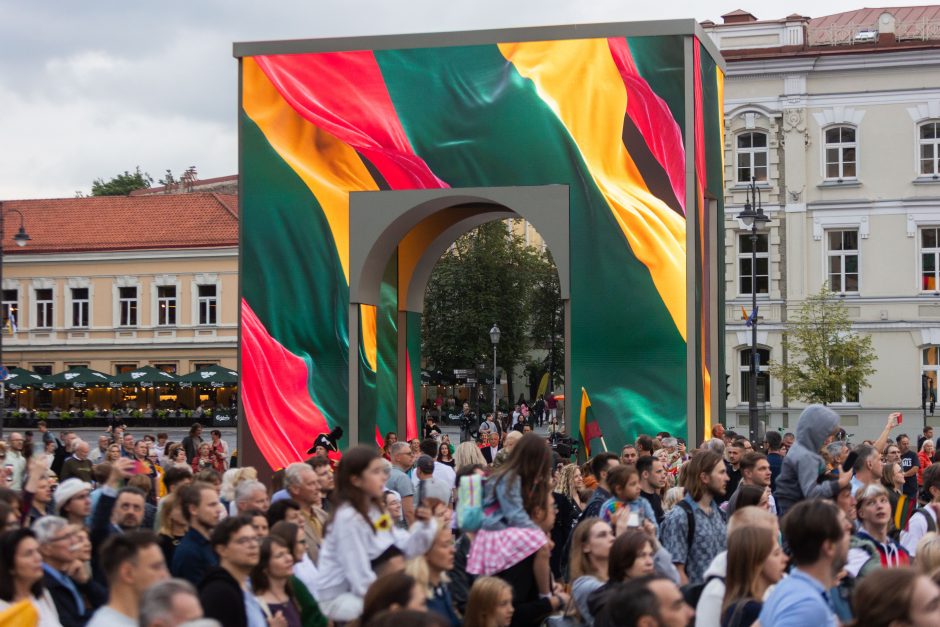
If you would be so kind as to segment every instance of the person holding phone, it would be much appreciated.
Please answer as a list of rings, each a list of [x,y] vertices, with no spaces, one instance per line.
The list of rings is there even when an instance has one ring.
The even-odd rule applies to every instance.
[[[883,474],[883,464],[880,453],[871,445],[861,444],[846,458],[846,465],[852,464],[845,471],[850,472],[854,470],[854,476],[851,481],[851,489],[853,496],[862,488],[873,483],[879,483]]]

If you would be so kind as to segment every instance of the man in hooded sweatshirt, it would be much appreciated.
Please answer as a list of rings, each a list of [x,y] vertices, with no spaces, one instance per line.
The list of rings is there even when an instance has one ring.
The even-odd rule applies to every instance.
[[[826,464],[819,451],[839,429],[839,415],[828,407],[814,403],[803,410],[798,422],[795,441],[784,459],[774,495],[777,505],[778,515],[782,517],[794,504],[808,498],[833,498],[846,485],[852,480],[852,472],[840,472],[838,479],[824,479]]]

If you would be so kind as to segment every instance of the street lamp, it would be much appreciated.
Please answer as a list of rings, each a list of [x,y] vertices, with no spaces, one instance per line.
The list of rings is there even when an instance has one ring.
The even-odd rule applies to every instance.
[[[748,409],[749,413],[749,426],[750,438],[752,442],[758,441],[757,380],[759,369],[757,342],[757,285],[756,260],[758,232],[770,219],[764,214],[761,203],[760,188],[756,185],[756,180],[753,176],[751,182],[746,191],[746,199],[744,210],[737,216],[751,232],[750,238],[751,244],[751,276],[752,308],[748,323],[751,327],[751,349]]]
[[[31,238],[26,232],[24,224],[24,216],[19,210],[11,208],[4,209],[3,202],[0,202],[0,294],[2,294],[2,274],[4,231],[4,217],[6,213],[17,213],[20,217],[20,226],[13,238],[16,243],[19,247],[24,247]],[[3,429],[6,412],[5,401],[5,390],[1,401],[0,399],[0,438],[3,438]],[[3,336],[0,329],[0,368],[3,364],[2,349]],[[12,309],[8,314],[8,318],[12,313]],[[0,323],[4,322],[0,319]]]
[[[490,331],[490,336],[493,347],[493,420],[497,420],[497,373],[496,350],[500,339],[501,331],[495,323],[494,324]]]

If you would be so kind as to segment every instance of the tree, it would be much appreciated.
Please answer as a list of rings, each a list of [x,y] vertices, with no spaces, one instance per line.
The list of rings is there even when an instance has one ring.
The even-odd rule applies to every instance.
[[[856,397],[862,388],[869,387],[868,378],[876,372],[872,365],[876,358],[870,336],[860,336],[852,331],[845,306],[824,284],[818,293],[808,297],[801,307],[795,320],[786,324],[783,339],[784,352],[790,356],[787,363],[770,363],[770,373],[782,382],[785,396],[805,402],[826,404]]]
[[[107,182],[100,178],[96,179],[92,185],[91,192],[92,196],[110,196],[129,195],[132,191],[151,187],[153,180],[149,174],[141,171],[138,165],[133,173],[126,171],[113,177]]]
[[[544,307],[559,310],[561,305],[556,286],[555,302],[545,303],[546,290],[551,291],[547,277],[555,273],[554,283],[557,287],[557,273],[549,257],[537,249],[525,245],[521,237],[512,233],[501,220],[483,225],[459,238],[451,249],[442,256],[431,275],[426,292],[423,320],[422,351],[431,368],[450,373],[454,369],[474,368],[479,364],[491,364],[492,348],[489,332],[494,322],[500,327],[501,335],[497,350],[497,364],[510,374],[524,362],[527,351],[534,346],[532,334],[533,314]],[[540,331],[539,343],[549,334]],[[510,377],[510,398],[514,394]]]

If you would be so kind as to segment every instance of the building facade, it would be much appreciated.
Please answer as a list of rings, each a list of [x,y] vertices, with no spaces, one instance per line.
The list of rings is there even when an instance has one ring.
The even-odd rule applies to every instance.
[[[940,6],[862,10],[814,19],[794,15],[778,20],[760,20],[742,10],[723,16],[724,24],[703,24],[728,61],[725,91],[726,366],[730,384],[725,423],[746,433],[751,336],[741,316],[741,306],[750,311],[752,290],[757,290],[759,311],[758,341],[762,374],[758,378],[758,401],[766,428],[793,431],[803,405],[784,396],[780,384],[767,374],[767,363],[787,360],[781,340],[784,325],[825,282],[844,301],[855,332],[871,335],[877,359],[869,387],[847,391],[832,404],[855,441],[879,434],[890,411],[904,412],[903,430],[913,435],[925,424],[940,424],[940,416],[921,415],[922,384],[926,381],[936,389],[940,343]],[[757,182],[764,210],[772,220],[757,240],[756,280],[752,284],[750,231],[736,217],[745,204],[745,190],[752,177]]]
[[[7,201],[2,204],[6,217],[2,285],[3,363],[50,375],[80,365],[114,375],[148,364],[181,375],[214,363],[233,369],[237,366],[238,225],[236,196],[211,193],[188,193],[139,196]],[[9,209],[19,211],[31,240],[21,249],[11,241],[20,217]]]

